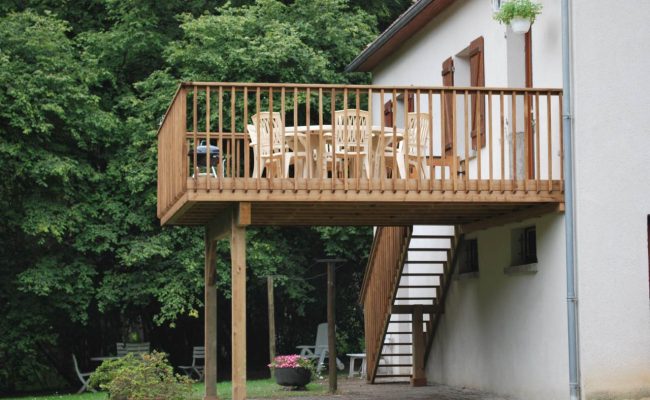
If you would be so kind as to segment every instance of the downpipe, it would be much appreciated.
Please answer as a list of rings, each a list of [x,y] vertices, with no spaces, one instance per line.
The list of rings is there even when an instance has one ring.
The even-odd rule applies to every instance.
[[[581,387],[579,369],[578,344],[578,321],[577,317],[578,307],[578,300],[576,292],[575,238],[574,227],[574,203],[573,158],[571,88],[571,69],[570,26],[569,21],[570,15],[569,0],[562,0],[562,50],[563,92],[563,138],[565,151],[563,155],[565,191],[565,222],[567,305],[569,367],[570,400],[580,400]]]

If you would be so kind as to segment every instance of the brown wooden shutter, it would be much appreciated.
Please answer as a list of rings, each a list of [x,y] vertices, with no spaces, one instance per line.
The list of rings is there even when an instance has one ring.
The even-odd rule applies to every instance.
[[[393,103],[391,99],[384,104],[384,122],[386,127],[392,127],[393,125]]]
[[[445,108],[443,116],[444,122],[445,153],[449,155],[452,153],[453,131],[453,104],[452,106],[453,97],[452,93],[445,93]],[[443,86],[454,86],[454,67],[453,58],[450,57],[443,62],[442,67],[442,76]]]
[[[472,125],[471,129],[472,149],[477,149],[477,137],[480,136],[481,147],[485,147],[486,143],[485,126],[485,97],[483,93],[479,94],[475,93],[471,95],[471,113],[472,117],[471,121]],[[469,49],[470,65],[470,85],[473,87],[485,87],[484,56],[484,41],[483,37],[479,37],[470,43]],[[478,130],[477,127],[477,120],[478,122]]]
[[[408,112],[415,112],[414,96],[413,94],[409,94],[408,97]]]

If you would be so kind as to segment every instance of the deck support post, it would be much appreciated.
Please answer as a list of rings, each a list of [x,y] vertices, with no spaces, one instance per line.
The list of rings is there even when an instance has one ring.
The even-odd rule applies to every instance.
[[[327,261],[327,310],[328,332],[328,359],[329,363],[328,367],[329,379],[329,392],[334,394],[337,390],[337,371],[336,360],[337,360],[335,328],[335,263],[332,261]]]
[[[424,369],[424,360],[425,344],[423,328],[423,310],[422,305],[413,305],[412,324],[412,333],[413,337],[412,342],[413,356],[413,373],[411,381],[411,386],[426,386],[427,381]]]
[[[206,229],[205,240],[205,273],[204,302],[205,302],[204,329],[205,362],[204,369],[205,395],[203,400],[217,400],[216,386],[217,374],[217,304],[216,277],[216,241],[211,237],[208,229]]]
[[[246,224],[241,222],[248,219],[247,217],[240,219],[239,207],[235,207],[232,217],[231,226],[231,239],[230,237],[231,251],[232,304],[232,400],[241,400],[246,398]]]

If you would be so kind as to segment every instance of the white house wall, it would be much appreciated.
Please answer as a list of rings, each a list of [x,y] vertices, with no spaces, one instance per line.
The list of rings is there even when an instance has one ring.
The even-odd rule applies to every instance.
[[[564,231],[563,216],[549,215],[522,223],[486,230],[467,237],[478,239],[479,275],[454,280],[446,302],[445,313],[442,319],[426,366],[427,376],[430,381],[479,389],[527,400],[563,399],[568,397],[568,371],[564,258]],[[536,225],[538,264],[536,273],[506,274],[503,269],[511,265],[511,229]]]
[[[568,398],[568,372],[563,215],[551,215],[522,224],[490,229],[477,234],[479,250],[479,277],[454,281],[426,369],[429,381],[485,390],[526,400]],[[373,71],[373,83],[380,85],[409,85],[442,86],[441,68],[443,60],[460,52],[479,36],[484,37],[485,84],[489,87],[509,87],[506,29],[491,19],[491,3],[486,0],[457,1]],[[533,74],[535,87],[561,87],[561,22],[559,1],[544,1],[544,13],[533,26]],[[533,224],[537,226],[538,272],[533,275],[505,275],[503,269],[511,264],[511,229],[516,226],[528,226]],[[560,179],[559,119],[558,102],[554,98],[552,116],[552,134],[553,178]],[[499,102],[496,96],[493,100],[493,143],[495,163],[500,159]],[[538,119],[542,135],[540,147],[543,156],[548,150],[548,142],[543,138],[547,131],[545,107],[543,102]],[[375,121],[379,121],[382,101],[376,95],[372,106]],[[482,178],[488,178],[487,145],[482,154]],[[510,150],[506,141],[504,175],[510,177]],[[439,99],[433,99],[434,121],[440,122]],[[474,157],[470,163],[470,178],[477,178],[476,161]],[[500,178],[500,164],[494,164],[493,177]],[[440,143],[434,139],[434,154],[440,154]],[[548,178],[546,162],[542,166],[542,178]],[[427,110],[429,101],[425,96],[420,108]],[[464,158],[463,142],[458,145]],[[507,100],[505,113],[511,112]],[[464,83],[456,79],[456,85]]]
[[[650,57],[648,51],[650,3],[646,0],[626,0],[617,2],[595,1],[573,1],[573,22],[574,120],[576,184],[577,257],[578,265],[581,366],[583,386],[588,398],[595,397],[598,392],[609,392],[608,398],[650,398],[650,308],[649,304],[647,216],[650,212]]]

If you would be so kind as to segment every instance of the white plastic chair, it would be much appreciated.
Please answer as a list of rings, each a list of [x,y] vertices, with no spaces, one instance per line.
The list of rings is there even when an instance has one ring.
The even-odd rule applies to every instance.
[[[270,173],[277,176],[276,169],[283,172],[283,177],[289,177],[289,168],[291,164],[295,164],[296,158],[303,158],[306,163],[306,152],[292,150],[286,143],[282,134],[283,121],[280,112],[261,112],[251,117],[252,125],[247,125],[251,142],[254,152],[254,161],[253,178],[257,177],[258,171],[260,175],[266,168],[268,177]],[[259,144],[257,143],[258,137],[258,124],[259,126]],[[258,166],[258,158],[261,162]]]
[[[418,113],[413,112],[408,113],[407,128],[407,136],[397,144],[395,154],[393,154],[393,146],[387,146],[384,151],[384,157],[389,158],[396,157],[396,161],[398,168],[400,178],[404,179],[408,178],[407,165],[417,167],[418,163],[420,164],[421,178],[429,178],[429,168],[427,168],[427,160],[429,153],[430,127],[429,120],[430,122],[429,113]],[[386,160],[386,166],[392,163],[388,160]]]
[[[366,177],[369,177],[370,166],[369,165],[370,131],[370,124],[371,120],[369,112],[364,110],[349,109],[335,111],[333,149],[335,161],[342,164],[344,168],[343,173],[347,178],[350,165],[356,170],[357,164],[365,171]],[[357,175],[362,171],[355,171]]]
[[[192,361],[191,365],[179,366],[177,367],[180,369],[187,375],[191,378],[193,374],[197,374],[198,380],[202,380],[204,375],[205,350],[205,346],[194,346],[192,354]]]
[[[320,323],[317,329],[316,341],[314,345],[301,345],[296,347],[301,350],[300,355],[310,359],[318,359],[317,369],[317,373],[319,373],[325,365],[324,362],[325,358],[328,358],[328,323]],[[340,371],[344,369],[344,365],[337,357],[336,362],[337,367]]]
[[[89,377],[92,373],[93,372],[88,372],[82,373],[79,368],[77,360],[75,354],[72,354],[72,357],[74,369],[80,381],[82,382],[83,386],[79,389],[77,393],[81,393],[87,390],[89,390],[93,392],[97,391],[93,388],[89,386]]]

